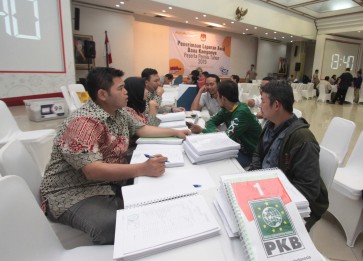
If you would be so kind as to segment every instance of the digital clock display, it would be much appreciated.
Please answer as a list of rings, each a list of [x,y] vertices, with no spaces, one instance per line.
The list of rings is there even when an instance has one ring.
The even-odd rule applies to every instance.
[[[344,42],[332,40],[326,40],[325,44],[324,53],[323,63],[321,77],[336,75],[338,76],[342,73],[348,68],[354,73],[356,68],[360,47],[360,43],[354,43]]]

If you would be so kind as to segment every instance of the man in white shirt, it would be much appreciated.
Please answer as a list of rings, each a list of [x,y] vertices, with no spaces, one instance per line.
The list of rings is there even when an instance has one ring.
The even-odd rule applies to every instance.
[[[206,80],[205,86],[200,88],[191,106],[192,111],[193,110],[197,110],[201,111],[203,107],[206,107],[210,115],[211,116],[212,116],[217,113],[220,109],[219,102],[218,104],[217,97],[218,93],[217,88],[218,83],[220,82],[220,78],[216,75],[214,74],[210,74]]]
[[[319,86],[324,86],[325,90],[325,92],[326,94],[331,93],[332,87],[329,81],[329,76],[325,76],[325,79],[320,81]]]

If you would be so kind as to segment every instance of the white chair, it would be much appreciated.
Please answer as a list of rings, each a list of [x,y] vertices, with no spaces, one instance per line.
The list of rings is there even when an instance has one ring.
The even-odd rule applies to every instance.
[[[297,118],[301,118],[302,116],[302,112],[299,110],[295,108],[293,108],[293,112],[296,116]]]
[[[314,96],[315,91],[314,88],[314,84],[312,83],[308,83],[306,89],[303,89],[301,92],[302,97],[306,98],[307,99],[313,98],[315,95]]]
[[[81,107],[85,102],[83,102],[81,101],[79,96],[78,93],[86,93],[86,91],[83,85],[81,84],[69,84],[68,87],[69,92],[74,104],[76,107],[77,108]]]
[[[37,165],[23,144],[17,140],[14,139],[7,143],[4,147],[0,149],[0,172],[4,176],[16,175],[24,179],[38,204],[40,207],[40,190],[39,192],[42,177]],[[57,223],[51,222],[52,227],[64,244],[68,248],[81,245],[89,245],[91,242],[90,237],[82,231]]]
[[[354,247],[355,241],[357,237],[363,230],[363,202],[362,198],[363,182],[363,176],[362,172],[363,166],[362,156],[363,152],[363,131],[359,137],[350,157],[345,167],[341,168],[338,168],[332,185],[329,194],[329,199],[330,205],[328,211],[335,216],[342,226],[345,232],[347,239],[346,244],[350,247]]]
[[[4,102],[0,100],[0,117],[1,121],[0,128],[0,148],[8,142],[13,139],[17,139],[21,141],[26,147],[36,162],[38,166],[40,171],[43,171],[50,155],[50,152],[53,138],[54,138],[57,132],[53,129],[45,129],[41,130],[29,131],[24,132],[20,130],[13,116],[8,108]]]
[[[354,89],[353,87],[349,87],[346,94],[345,98],[345,102],[347,102],[353,104],[354,96]]]
[[[320,145],[325,147],[332,151],[337,155],[339,162],[339,166],[342,166],[345,156],[348,150],[351,139],[356,126],[354,122],[343,118],[338,117],[334,117],[331,121],[325,133]]]
[[[3,176],[14,175],[19,176],[25,180],[34,197],[40,206],[40,198],[39,189],[41,182],[42,177],[37,165],[25,147],[19,140],[13,139],[0,149],[0,172]]]
[[[70,94],[68,88],[65,86],[61,86],[60,88],[64,98],[66,102],[70,112],[72,112],[76,110],[77,108],[76,106],[73,102],[72,97],[71,99]]]
[[[302,96],[301,94],[302,88],[302,84],[298,84],[296,83],[293,88],[294,101],[295,100],[297,102],[301,100],[302,100]]]
[[[321,84],[319,84],[319,97],[317,99],[318,102],[319,100],[323,102],[330,101],[331,99],[331,93],[326,93],[325,90],[325,86]]]
[[[359,98],[358,103],[363,103],[363,83],[362,83],[359,94]]]
[[[320,170],[320,174],[328,191],[329,191],[331,186],[334,179],[335,174],[339,164],[338,159],[335,153],[332,151],[328,149],[323,146],[320,146],[319,162]]]
[[[51,260],[56,261],[95,260],[112,260],[113,252],[113,245],[103,246],[89,246],[79,247],[69,250],[64,249],[41,210],[38,206],[24,180],[16,176],[7,176],[0,179],[0,234],[4,237],[0,246],[1,260],[28,260],[47,261]]]

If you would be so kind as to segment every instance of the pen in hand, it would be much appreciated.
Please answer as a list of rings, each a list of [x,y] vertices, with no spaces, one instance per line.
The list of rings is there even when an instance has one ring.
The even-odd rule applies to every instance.
[[[144,154],[145,157],[149,159],[151,158],[155,158],[155,156],[147,154]],[[165,162],[169,162],[167,159]]]

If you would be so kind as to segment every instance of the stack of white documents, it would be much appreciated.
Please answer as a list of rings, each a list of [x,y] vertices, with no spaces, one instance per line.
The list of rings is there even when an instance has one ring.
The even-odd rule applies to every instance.
[[[213,133],[200,135],[196,135],[188,136],[184,142],[183,145],[186,154],[192,163],[195,164],[203,163],[230,158],[237,157],[241,145],[231,139],[223,132],[218,133]]]
[[[172,113],[160,114],[156,114],[157,118],[161,120],[161,124],[160,122],[159,127],[164,128],[170,128],[183,129],[187,129],[186,123],[185,121],[186,115],[184,111],[182,112]]]

